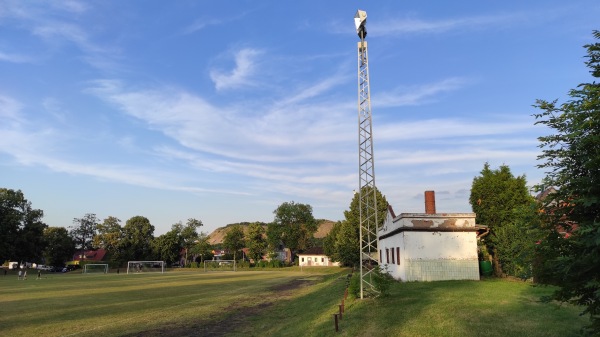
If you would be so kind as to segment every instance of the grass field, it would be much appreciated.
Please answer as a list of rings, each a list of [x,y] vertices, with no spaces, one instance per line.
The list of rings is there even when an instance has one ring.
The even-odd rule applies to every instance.
[[[579,308],[539,302],[539,297],[552,291],[547,288],[534,287],[526,283],[501,280],[433,282],[394,284],[389,297],[373,300],[346,300],[345,315],[339,323],[340,331],[335,334],[332,314],[337,311],[343,297],[346,272],[339,269],[286,269],[273,271],[203,272],[196,270],[178,270],[163,274],[145,273],[135,275],[115,274],[85,275],[77,273],[67,274],[48,274],[40,281],[33,275],[26,281],[18,281],[16,276],[0,277],[0,336],[299,336],[556,336],[577,336],[578,330],[588,322],[586,318],[578,316]]]

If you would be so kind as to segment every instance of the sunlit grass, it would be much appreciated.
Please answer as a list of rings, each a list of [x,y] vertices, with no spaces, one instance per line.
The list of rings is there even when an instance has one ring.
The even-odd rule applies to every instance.
[[[491,279],[480,281],[456,281],[421,283],[394,283],[389,297],[360,300],[348,298],[345,303],[345,315],[339,323],[340,332],[334,333],[333,313],[338,311],[343,297],[348,271],[338,269],[300,268],[286,268],[281,270],[205,273],[200,270],[180,270],[162,274],[116,275],[48,274],[46,279],[19,281],[14,277],[0,278],[0,336],[85,336],[160,335],[167,331],[176,331],[172,335],[284,336],[577,336],[578,331],[588,320],[578,315],[580,308],[540,302],[540,297],[551,292],[550,288],[534,287],[529,283]],[[212,330],[205,334],[203,328],[212,325]]]

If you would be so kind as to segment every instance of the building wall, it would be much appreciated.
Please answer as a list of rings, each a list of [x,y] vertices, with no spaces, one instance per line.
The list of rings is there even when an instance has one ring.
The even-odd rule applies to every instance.
[[[327,256],[323,255],[298,255],[299,261],[299,265],[302,266],[339,266],[339,262],[331,262]]]
[[[379,233],[380,264],[386,266],[389,273],[396,279],[407,281],[429,281],[462,279],[479,280],[479,266],[477,252],[477,243],[474,219],[474,214],[404,214],[395,218],[389,217]]]

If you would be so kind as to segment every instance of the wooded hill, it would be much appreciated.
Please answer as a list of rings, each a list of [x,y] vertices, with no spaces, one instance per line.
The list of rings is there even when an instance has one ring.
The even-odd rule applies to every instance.
[[[209,240],[208,240],[211,245],[222,244],[225,236],[229,228],[236,225],[241,225],[244,230],[244,233],[247,233],[248,227],[252,222],[243,222],[237,223],[229,224],[223,227],[220,227],[214,230],[209,236]],[[319,225],[317,230],[314,235],[315,238],[320,239],[324,238],[331,230],[335,222],[330,220],[322,219],[318,219],[317,222]],[[267,223],[259,222],[266,230]]]

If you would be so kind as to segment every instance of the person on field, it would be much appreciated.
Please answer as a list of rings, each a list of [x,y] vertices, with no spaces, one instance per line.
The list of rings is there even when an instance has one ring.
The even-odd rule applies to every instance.
[[[39,279],[37,280],[41,279],[41,270],[38,270],[38,274],[36,279]]]
[[[23,280],[27,280],[27,270],[25,270],[23,274]]]
[[[21,280],[22,278],[22,272],[20,269],[18,272],[18,280]]]

